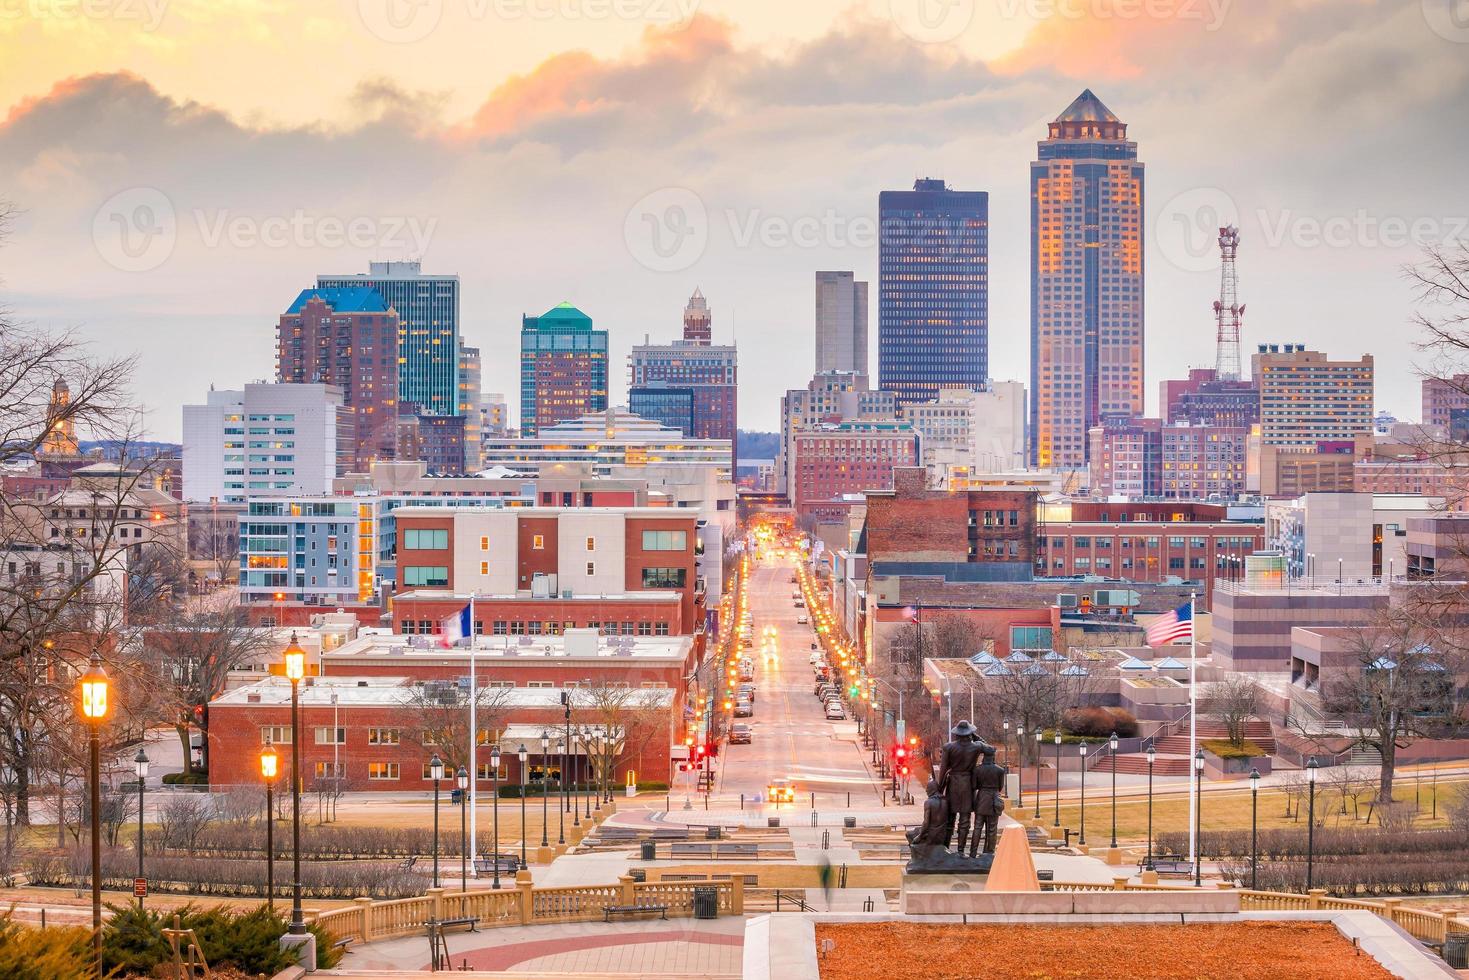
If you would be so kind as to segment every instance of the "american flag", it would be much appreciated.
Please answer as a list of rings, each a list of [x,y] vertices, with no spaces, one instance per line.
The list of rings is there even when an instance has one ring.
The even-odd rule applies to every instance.
[[[1180,640],[1191,639],[1193,635],[1192,612],[1192,603],[1187,603],[1155,621],[1146,630],[1146,641],[1149,646],[1156,648]]]

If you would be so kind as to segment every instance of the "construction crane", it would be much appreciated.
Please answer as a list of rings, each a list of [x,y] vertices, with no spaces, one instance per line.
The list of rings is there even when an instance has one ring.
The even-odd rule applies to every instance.
[[[1238,381],[1241,375],[1240,333],[1245,306],[1237,301],[1238,283],[1236,256],[1240,238],[1237,226],[1220,227],[1218,240],[1221,252],[1221,282],[1219,299],[1214,303],[1217,331],[1216,379],[1223,381]]]

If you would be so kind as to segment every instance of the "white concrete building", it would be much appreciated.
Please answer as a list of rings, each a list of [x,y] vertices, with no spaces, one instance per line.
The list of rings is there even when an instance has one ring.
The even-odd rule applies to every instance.
[[[960,388],[943,389],[936,400],[904,406],[903,416],[920,434],[920,462],[937,475],[956,467],[973,474],[1010,471],[1024,467],[1026,446],[1026,401],[1024,384],[1017,381],[991,382],[988,390],[978,391]]]
[[[854,273],[849,271],[817,271],[815,275],[815,373],[834,372],[848,372],[863,375],[868,374],[868,283],[855,280]]]
[[[243,503],[248,496],[270,494],[330,494],[333,479],[349,471],[354,449],[352,410],[344,405],[342,391],[334,385],[271,383],[248,383],[243,390],[209,390],[206,404],[183,406],[183,466],[184,500]]]
[[[1292,500],[1272,500],[1265,503],[1265,547],[1285,555],[1289,576],[1318,584],[1336,583],[1339,574],[1346,584],[1367,582],[1407,573],[1407,523],[1410,518],[1431,516],[1444,510],[1445,502],[1442,497],[1395,494],[1313,492]]]

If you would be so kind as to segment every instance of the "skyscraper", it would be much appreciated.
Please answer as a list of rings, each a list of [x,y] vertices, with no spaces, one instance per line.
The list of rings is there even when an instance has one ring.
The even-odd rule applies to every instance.
[[[942,386],[983,387],[988,378],[988,262],[987,247],[988,193],[951,191],[942,179],[919,179],[911,191],[883,191],[879,198],[879,388],[896,393],[900,404],[933,400]]]
[[[855,280],[851,271],[817,271],[815,275],[815,374],[836,371],[868,376],[868,283]]]
[[[608,406],[607,331],[593,329],[591,318],[569,303],[564,302],[539,317],[523,316],[521,340],[521,434],[533,439],[541,428],[606,410]]]
[[[318,288],[370,287],[378,291],[389,308],[396,312],[401,323],[398,351],[398,399],[415,404],[422,414],[452,415],[459,414],[459,281],[458,276],[422,275],[420,262],[371,262],[368,275],[319,275]]]
[[[1123,124],[1088,88],[1050,124],[1048,138],[1038,143],[1038,159],[1031,164],[1031,418],[1032,460],[1041,467],[1078,470],[1087,464],[1089,430],[1114,417],[1134,418],[1142,415],[1144,319],[1142,231],[1144,168]]]
[[[481,433],[483,424],[481,408],[482,390],[481,356],[479,348],[461,345],[459,372],[459,415],[465,419],[463,430],[463,467],[469,472],[479,471]]]
[[[712,345],[712,315],[704,295],[696,288],[683,312],[683,339],[667,344],[634,345],[630,354],[629,407],[633,412],[681,429],[690,438],[731,440],[732,453],[737,433],[737,351],[734,345]]]

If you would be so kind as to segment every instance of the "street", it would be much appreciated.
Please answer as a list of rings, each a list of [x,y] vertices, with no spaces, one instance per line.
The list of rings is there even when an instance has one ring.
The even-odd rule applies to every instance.
[[[854,806],[868,806],[880,802],[871,771],[857,740],[855,719],[828,721],[814,693],[815,678],[809,660],[815,635],[810,625],[796,623],[803,610],[792,607],[794,560],[766,558],[751,565],[748,598],[756,644],[745,651],[755,663],[756,696],[753,717],[733,720],[750,726],[754,735],[750,745],[725,745],[715,792],[723,798],[763,798],[772,779],[789,779],[795,788],[797,805],[810,805],[810,793],[816,793],[819,807],[824,799],[831,805],[844,805],[849,792]],[[765,654],[764,631],[772,625],[777,629],[774,658]]]

